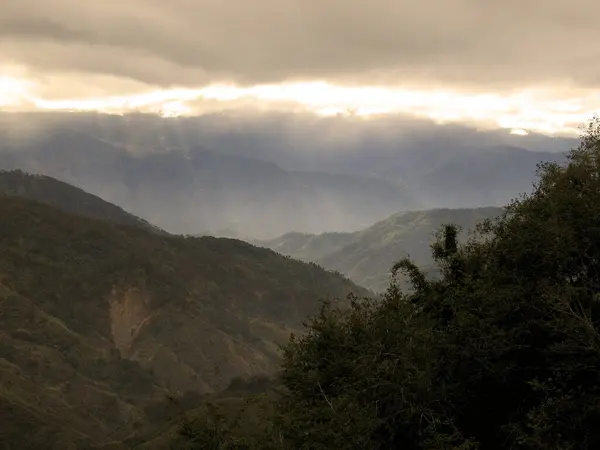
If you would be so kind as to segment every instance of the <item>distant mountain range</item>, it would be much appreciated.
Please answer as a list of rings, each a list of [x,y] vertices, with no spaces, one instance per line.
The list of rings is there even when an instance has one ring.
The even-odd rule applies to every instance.
[[[341,276],[238,240],[170,236],[97,197],[53,179],[15,172],[0,174],[0,370],[0,442],[17,449],[63,448],[89,448],[125,440],[141,428],[160,427],[170,409],[179,407],[180,398],[208,393],[225,388],[235,376],[273,373],[279,361],[278,344],[284,342],[292,331],[299,332],[306,317],[317,312],[320,299],[337,298],[342,306],[348,293],[370,294]]]
[[[293,171],[285,171],[273,163],[252,158],[196,148],[185,152],[175,151],[142,155],[135,155],[124,149],[85,135],[70,132],[63,134],[55,134],[40,141],[15,148],[6,149],[1,155],[0,166],[6,169],[21,169],[29,172],[44,173],[81,187],[100,196],[169,231],[177,233],[197,233],[209,229],[231,228],[253,235],[273,236],[294,229],[316,232],[329,229],[350,230],[366,226],[378,218],[399,210],[418,206],[417,202],[408,190],[385,180],[351,175]]]
[[[408,256],[421,267],[431,266],[433,262],[429,246],[436,240],[434,234],[443,224],[452,223],[463,229],[462,238],[468,237],[468,231],[474,229],[475,225],[485,219],[499,216],[503,210],[496,207],[469,209],[442,209],[400,212],[361,231],[352,233],[325,233],[318,235],[298,233],[288,233],[278,238],[265,241],[251,241],[257,245],[261,245],[300,260],[314,262],[325,268],[342,273],[358,284],[378,292],[383,292],[389,284],[391,268],[395,262],[403,257]]]
[[[315,234],[333,231],[351,232],[362,229],[398,211],[437,208],[469,208],[490,205],[499,207],[521,193],[531,190],[537,163],[541,161],[562,161],[564,156],[554,151],[562,144],[567,151],[570,141],[535,138],[514,138],[511,142],[532,145],[537,151],[526,150],[492,134],[475,134],[466,130],[440,133],[403,129],[396,143],[386,129],[380,130],[381,138],[372,131],[356,134],[350,125],[342,130],[328,135],[320,125],[308,123],[296,132],[292,121],[264,118],[263,129],[230,119],[208,118],[170,120],[140,115],[122,117],[84,114],[16,115],[0,115],[0,131],[6,137],[0,143],[0,168],[47,174],[85,189],[170,232],[192,234],[225,233],[232,236],[267,239],[292,231]],[[460,139],[461,131],[474,138],[479,144]],[[538,151],[546,145],[551,152]],[[367,127],[356,121],[355,128]]]
[[[398,167],[390,167],[381,173],[381,178],[391,181],[399,177],[404,183],[416,189],[420,194],[419,198],[426,207],[471,208],[475,206],[502,206],[522,193],[532,191],[537,165],[543,161],[556,161],[561,162],[565,160],[563,154],[529,151],[525,149],[511,146],[499,146],[480,149],[464,148],[453,151],[449,149],[446,154],[432,151],[430,155],[424,155],[425,160],[420,164],[408,163]]]

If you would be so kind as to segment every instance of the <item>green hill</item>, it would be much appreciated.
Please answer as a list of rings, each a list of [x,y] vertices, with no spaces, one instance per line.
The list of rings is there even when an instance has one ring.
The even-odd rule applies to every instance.
[[[151,422],[163,420],[160,404],[189,392],[208,393],[225,388],[235,376],[272,373],[280,360],[277,344],[285,341],[291,331],[299,331],[306,316],[317,311],[321,297],[345,297],[349,292],[367,293],[341,276],[237,240],[167,236],[139,227],[131,227],[70,214],[39,202],[12,195],[0,197],[0,423],[0,441],[8,448],[87,448],[91,443],[102,444],[123,440]]]
[[[484,219],[497,216],[502,212],[501,208],[487,207],[468,209],[440,209],[417,211],[400,212],[361,231],[353,233],[327,233],[316,235],[297,233],[289,233],[270,241],[255,241],[255,245],[261,245],[297,259],[314,262],[328,269],[342,273],[358,284],[378,292],[385,290],[389,283],[389,271],[395,261],[408,254],[417,264],[428,266],[432,263],[429,245],[434,241],[434,234],[444,223],[453,223],[465,229],[463,236],[467,236],[466,231],[473,228],[475,224]]]
[[[359,233],[332,232],[319,234],[312,234],[296,232],[291,232],[270,240],[251,240],[250,242],[260,246],[264,246],[284,255],[303,261],[314,261],[319,259],[339,250],[352,242]]]
[[[105,220],[119,224],[139,227],[157,232],[165,233],[157,227],[140,218],[129,213],[119,207],[81,189],[69,184],[48,176],[27,173],[20,170],[14,170],[8,171],[0,169],[0,194],[17,196],[32,199],[58,208],[67,212],[87,217]]]

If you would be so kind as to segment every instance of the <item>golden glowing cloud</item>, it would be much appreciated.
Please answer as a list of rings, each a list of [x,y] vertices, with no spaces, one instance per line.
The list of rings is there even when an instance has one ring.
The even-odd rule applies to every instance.
[[[20,107],[27,101],[31,84],[23,80],[9,76],[0,74],[0,108],[5,109],[10,109]]]
[[[293,108],[312,112],[319,115],[351,115],[370,118],[385,114],[408,114],[442,123],[459,122],[484,127],[509,129],[514,134],[524,135],[531,131],[552,134],[572,135],[578,133],[578,126],[600,111],[600,91],[584,91],[566,88],[560,89],[526,89],[503,93],[473,93],[447,89],[415,87],[341,86],[320,82],[289,83],[240,87],[232,85],[213,85],[196,89],[175,89],[150,91],[142,94],[54,99],[43,98],[34,82],[9,76],[0,76],[0,108],[7,110],[93,111],[120,114],[131,112],[151,112],[167,117],[201,114],[225,108],[247,106],[285,110]]]

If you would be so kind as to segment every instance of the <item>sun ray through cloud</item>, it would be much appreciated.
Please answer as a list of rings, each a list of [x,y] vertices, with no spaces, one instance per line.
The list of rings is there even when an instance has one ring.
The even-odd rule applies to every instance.
[[[552,134],[577,134],[577,125],[600,111],[600,91],[586,91],[562,94],[554,92],[550,89],[525,89],[504,94],[487,92],[472,93],[446,89],[429,89],[421,87],[341,86],[322,81],[310,82],[273,84],[244,87],[231,84],[215,84],[196,89],[182,88],[149,91],[142,94],[96,97],[49,99],[36,95],[35,83],[27,80],[4,76],[0,80],[0,108],[27,109],[55,111],[92,111],[115,114],[134,112],[156,113],[166,118],[198,114],[207,111],[211,112],[223,107],[240,104],[284,110],[291,105],[318,115],[348,115],[370,118],[382,115],[402,113],[430,119],[440,123],[462,122],[485,127],[496,127],[514,130],[527,130]]]

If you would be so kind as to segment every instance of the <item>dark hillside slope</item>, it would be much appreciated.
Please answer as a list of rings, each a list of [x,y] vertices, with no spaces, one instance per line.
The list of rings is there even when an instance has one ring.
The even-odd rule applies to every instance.
[[[34,201],[13,196],[0,196],[0,417],[0,442],[15,442],[11,448],[40,448],[41,443],[53,442],[60,448],[71,448],[66,443],[78,442],[77,448],[85,448],[84,442],[104,443],[124,438],[149,421],[147,410],[158,401],[190,391],[201,393],[224,388],[234,376],[274,372],[279,361],[277,344],[285,341],[291,331],[299,331],[306,316],[317,312],[320,298],[345,296],[352,291],[363,296],[366,292],[341,276],[326,271],[313,264],[302,263],[237,240],[164,236],[136,227],[128,227],[73,215]]]
[[[105,220],[119,224],[135,226],[158,232],[163,232],[159,228],[152,225],[146,221],[131,214],[119,207],[81,189],[69,184],[48,176],[27,173],[20,170],[5,171],[0,169],[0,194],[18,196],[38,201],[58,208],[67,212],[87,217]]]

